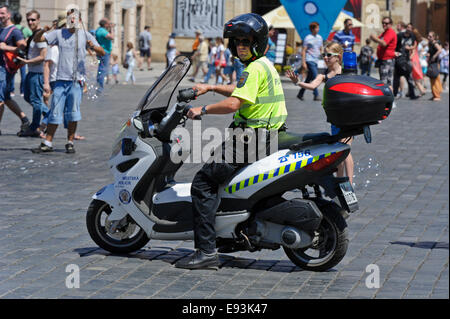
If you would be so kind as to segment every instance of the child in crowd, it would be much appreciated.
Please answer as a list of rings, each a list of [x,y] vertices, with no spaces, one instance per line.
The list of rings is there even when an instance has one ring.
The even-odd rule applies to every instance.
[[[327,67],[325,74],[319,74],[311,83],[300,82],[297,74],[291,70],[287,70],[286,74],[291,80],[295,84],[305,89],[314,90],[322,83],[335,76],[342,74],[342,68],[341,66],[343,54],[343,49],[339,43],[332,42],[325,46],[325,53],[322,54]],[[337,176],[340,177],[347,175],[351,184],[353,184],[354,163],[351,152],[346,159],[338,167]],[[340,129],[331,124],[331,131],[333,135],[338,134]],[[351,145],[353,138],[346,138],[340,141]]]
[[[120,72],[119,71],[119,62],[118,55],[113,53],[111,56],[112,57],[111,64],[111,71],[113,78],[115,82],[115,84],[118,84],[119,82],[117,76]]]

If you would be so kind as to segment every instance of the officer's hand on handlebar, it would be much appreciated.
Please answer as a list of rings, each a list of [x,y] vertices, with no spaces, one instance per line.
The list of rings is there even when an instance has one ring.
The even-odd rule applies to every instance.
[[[187,113],[187,117],[191,119],[201,119],[202,107],[191,107]]]
[[[210,85],[206,84],[197,84],[192,88],[197,91],[196,94],[198,96],[207,93],[209,90]]]

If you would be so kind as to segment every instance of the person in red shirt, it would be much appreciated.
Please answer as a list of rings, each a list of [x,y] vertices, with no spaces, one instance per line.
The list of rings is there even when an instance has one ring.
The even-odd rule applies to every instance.
[[[392,28],[392,19],[388,17],[383,17],[382,22],[384,32],[378,37],[374,34],[370,35],[370,39],[377,43],[378,43],[377,52],[377,57],[379,61],[379,68],[380,80],[381,80],[390,86],[392,91],[393,74],[395,63],[395,49],[397,45],[397,36],[396,32]]]

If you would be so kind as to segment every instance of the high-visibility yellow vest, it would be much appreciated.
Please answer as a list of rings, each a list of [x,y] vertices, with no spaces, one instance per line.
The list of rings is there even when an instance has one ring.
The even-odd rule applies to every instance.
[[[256,128],[278,129],[285,123],[287,116],[287,112],[285,104],[285,100],[280,78],[278,73],[272,64],[265,56],[250,63],[243,72],[241,77],[238,82],[236,87],[231,96],[237,97],[246,101],[234,115],[235,125],[245,124],[247,127]]]

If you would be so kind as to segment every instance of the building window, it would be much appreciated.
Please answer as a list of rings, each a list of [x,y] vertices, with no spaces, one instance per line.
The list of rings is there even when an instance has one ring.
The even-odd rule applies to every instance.
[[[104,13],[105,18],[109,19],[110,21],[112,14],[111,16],[112,4],[110,3],[106,3],[105,6],[105,15]]]
[[[278,8],[281,4],[279,0],[252,0],[252,12],[261,15],[261,16],[269,12],[274,9]]]
[[[205,37],[211,37],[222,36],[223,32],[225,4],[225,0],[198,0],[194,1],[184,0],[174,0],[174,23],[173,30],[178,36],[195,37],[195,30],[200,29],[203,33]]]
[[[126,52],[126,48],[125,37],[126,39],[125,30],[125,26],[126,26],[128,22],[127,15],[127,10],[123,9],[122,10],[122,16],[121,35],[121,48],[122,56],[125,56]]]
[[[0,4],[7,4],[10,10],[10,11],[14,12],[18,12],[20,9],[20,0],[11,0],[7,1],[0,1]]]
[[[138,45],[138,37],[141,31],[142,12],[142,6],[137,6],[136,13],[136,41],[137,41],[136,45]]]
[[[88,7],[88,30],[90,31],[94,29],[95,28],[95,24],[94,19],[95,9],[96,3],[94,2],[89,2]]]

